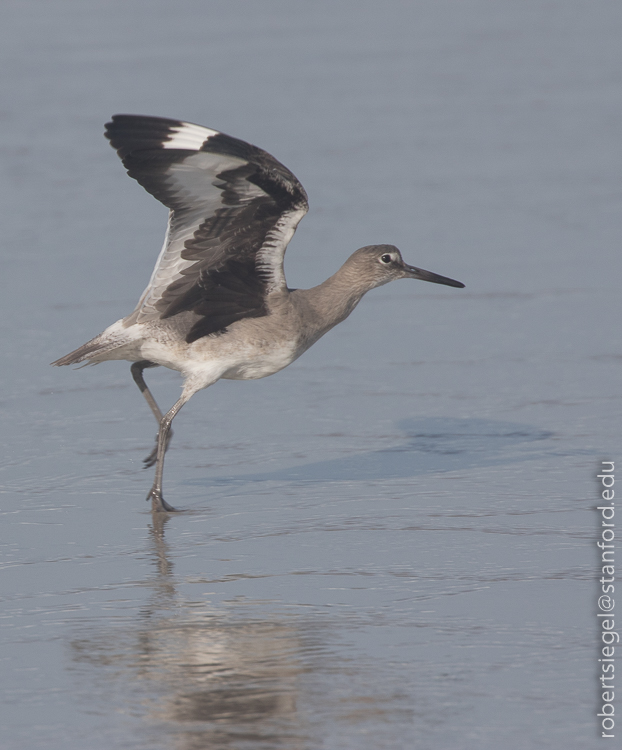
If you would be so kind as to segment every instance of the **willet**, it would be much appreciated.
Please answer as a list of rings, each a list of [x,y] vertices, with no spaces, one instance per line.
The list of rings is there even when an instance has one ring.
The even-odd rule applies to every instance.
[[[163,466],[173,418],[194,393],[222,379],[258,379],[275,373],[289,365],[329,330],[346,318],[367,291],[396,279],[411,278],[462,288],[462,283],[406,264],[394,245],[369,245],[354,252],[334,275],[313,289],[288,289],[283,270],[284,252],[308,206],[306,192],[293,174],[266,151],[214,130],[177,120],[135,115],[115,115],[104,132],[131,176],[170,210],[165,240],[152,276],[134,311],[73,352],[52,363],[57,366],[85,362],[93,365],[108,360],[130,360],[132,375],[160,425],[155,448],[145,460],[146,467],[156,464],[154,484],[148,495],[154,511],[175,511],[162,497]],[[163,416],[143,378],[144,369],[161,365],[179,371],[184,379],[181,397]]]

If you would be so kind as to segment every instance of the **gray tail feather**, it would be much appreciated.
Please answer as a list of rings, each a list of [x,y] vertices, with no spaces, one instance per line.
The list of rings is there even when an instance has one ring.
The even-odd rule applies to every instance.
[[[50,364],[53,366],[61,366],[75,364],[89,360],[99,361],[101,356],[114,349],[119,348],[121,342],[117,341],[111,341],[110,338],[106,339],[100,334],[77,349],[55,361]]]

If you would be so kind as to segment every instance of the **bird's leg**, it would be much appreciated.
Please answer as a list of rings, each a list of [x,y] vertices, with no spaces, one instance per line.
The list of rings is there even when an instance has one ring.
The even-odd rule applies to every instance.
[[[131,366],[131,370],[132,376],[151,409],[159,424],[163,416],[143,377],[143,371],[148,368],[157,367],[158,365],[147,360],[142,360],[133,363]]]
[[[156,470],[154,483],[146,499],[152,501],[152,510],[158,512],[172,512],[177,510],[164,501],[162,494],[162,479],[164,462],[164,458],[169,437],[171,424],[173,419],[190,396],[182,396],[162,418],[160,422],[160,426],[158,434],[157,447]]]
[[[159,425],[163,417],[162,413],[148,387],[144,379],[143,374],[144,369],[152,367],[157,367],[158,365],[147,360],[142,360],[131,364],[131,370],[132,376],[146,400]],[[157,456],[157,444],[158,436],[156,436],[156,444],[150,454],[144,460],[145,469],[155,464]],[[174,432],[170,430],[168,435],[166,447],[167,449]]]

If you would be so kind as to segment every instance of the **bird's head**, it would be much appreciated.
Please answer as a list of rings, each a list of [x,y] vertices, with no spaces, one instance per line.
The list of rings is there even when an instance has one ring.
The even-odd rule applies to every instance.
[[[393,280],[405,278],[416,279],[463,289],[464,283],[406,264],[403,260],[399,249],[392,245],[371,245],[359,249],[346,261],[346,266],[361,279],[365,279],[368,283],[370,289],[387,283]]]

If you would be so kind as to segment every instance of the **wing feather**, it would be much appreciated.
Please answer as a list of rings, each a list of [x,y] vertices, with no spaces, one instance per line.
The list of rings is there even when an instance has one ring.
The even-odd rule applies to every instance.
[[[169,209],[169,219],[164,244],[149,283],[128,323],[164,318],[189,310],[199,317],[186,339],[191,341],[219,330],[244,317],[257,317],[266,314],[265,297],[273,291],[286,288],[282,258],[298,223],[308,208],[306,193],[293,174],[265,151],[214,130],[176,120],[130,115],[115,115],[106,127],[106,135],[121,158],[130,175]]]

